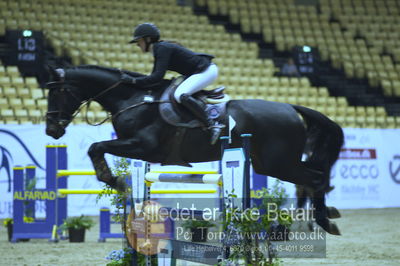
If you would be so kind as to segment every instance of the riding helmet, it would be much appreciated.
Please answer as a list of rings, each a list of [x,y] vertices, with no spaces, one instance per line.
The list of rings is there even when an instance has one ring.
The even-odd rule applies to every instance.
[[[160,31],[157,26],[151,23],[145,23],[138,25],[135,29],[133,35],[133,40],[130,41],[130,43],[133,43],[138,41],[138,39],[145,37],[151,37],[152,41],[156,42],[157,41],[160,39]]]

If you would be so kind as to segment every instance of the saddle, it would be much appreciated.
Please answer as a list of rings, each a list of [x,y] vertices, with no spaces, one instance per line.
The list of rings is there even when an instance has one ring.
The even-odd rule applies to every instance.
[[[205,126],[189,112],[187,111],[185,107],[176,102],[174,95],[176,89],[184,80],[183,76],[172,81],[170,86],[166,89],[161,97],[161,102],[159,106],[159,110],[162,118],[168,123],[174,126],[188,128],[204,127]],[[224,87],[220,87],[209,91],[203,90],[191,95],[203,103],[209,117],[213,119],[217,123],[224,124],[224,120],[226,111],[226,104],[229,100],[229,96],[224,93]]]
[[[162,164],[163,165],[179,165],[192,167],[189,163],[183,160],[180,152],[184,135],[185,135],[188,128],[205,128],[205,125],[194,117],[194,115],[187,111],[185,107],[176,102],[174,95],[176,89],[184,80],[183,76],[171,81],[171,85],[166,89],[161,97],[161,102],[159,105],[159,110],[162,118],[169,124],[176,126],[177,130],[173,139],[170,143],[170,153]],[[209,117],[213,119],[215,123],[222,125],[226,124],[226,104],[229,100],[229,96],[224,93],[224,86],[210,91],[203,90],[191,95],[203,103]]]

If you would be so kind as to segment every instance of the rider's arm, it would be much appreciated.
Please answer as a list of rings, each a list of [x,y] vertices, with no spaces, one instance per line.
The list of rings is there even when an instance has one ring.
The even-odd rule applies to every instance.
[[[136,84],[140,86],[145,86],[153,84],[161,81],[165,75],[166,71],[168,70],[168,66],[171,58],[172,53],[171,49],[162,45],[154,45],[154,54],[155,60],[152,73],[148,76],[137,78],[136,79]]]

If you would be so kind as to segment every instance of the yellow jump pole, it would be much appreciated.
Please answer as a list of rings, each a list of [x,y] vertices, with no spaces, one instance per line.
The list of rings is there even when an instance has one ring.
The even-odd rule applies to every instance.
[[[95,175],[95,171],[93,170],[58,170],[57,173],[57,177],[60,177],[74,175]]]
[[[58,189],[58,193],[63,195],[76,194],[97,194],[106,193],[106,190],[81,190],[75,189],[77,190],[71,189]],[[113,190],[111,190],[111,194],[117,194],[117,191]]]
[[[207,189],[187,190],[183,190],[163,189],[157,189],[155,190],[151,190],[150,194],[213,194],[217,192],[217,190],[215,189]],[[84,194],[99,194],[107,192],[104,190],[93,190],[63,189],[58,189],[58,193],[62,195]],[[111,190],[111,194],[117,194],[117,191],[113,190]]]

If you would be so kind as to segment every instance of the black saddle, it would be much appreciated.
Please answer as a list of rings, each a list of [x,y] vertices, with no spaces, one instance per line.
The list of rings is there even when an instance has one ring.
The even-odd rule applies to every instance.
[[[170,86],[166,89],[161,97],[161,102],[159,106],[160,113],[163,119],[168,123],[174,126],[192,128],[201,127],[206,126],[194,117],[186,108],[177,102],[174,97],[174,93],[177,87],[184,81],[183,77],[173,80]],[[222,100],[229,97],[224,93],[224,87],[220,87],[210,91],[204,90],[197,92],[192,96],[202,101],[210,117],[222,124],[224,124],[223,122],[226,110],[226,105],[227,101]]]

